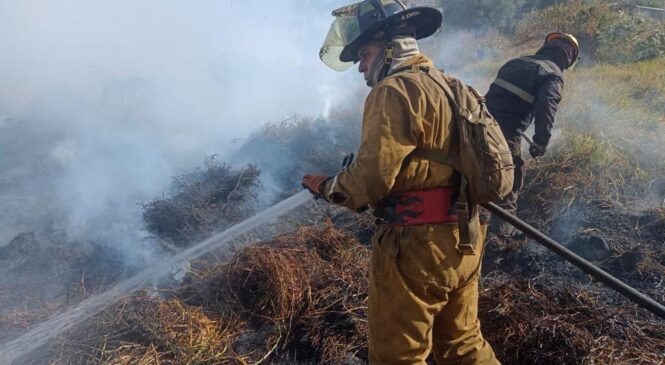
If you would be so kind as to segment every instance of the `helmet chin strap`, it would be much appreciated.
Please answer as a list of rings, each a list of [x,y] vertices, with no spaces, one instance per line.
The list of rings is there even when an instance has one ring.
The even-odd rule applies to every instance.
[[[383,78],[385,78],[392,62],[392,45],[386,44],[384,50],[384,57],[376,57],[371,67],[370,72],[368,76],[367,83],[368,86],[372,87],[379,83]],[[390,55],[390,58],[387,57]]]
[[[394,57],[393,47],[392,44],[388,44],[385,49],[384,54],[384,63],[389,66],[391,65]]]
[[[409,58],[419,53],[419,49],[416,40],[411,36],[402,35],[393,37],[392,41],[389,42],[384,45],[384,54],[383,58],[379,57],[376,58],[372,67],[366,84],[371,87],[375,85],[388,75],[389,75],[393,68],[401,64]]]

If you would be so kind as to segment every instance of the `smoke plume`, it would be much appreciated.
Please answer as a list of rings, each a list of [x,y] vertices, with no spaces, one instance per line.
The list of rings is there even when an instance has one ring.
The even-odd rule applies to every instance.
[[[284,1],[277,4],[253,0],[238,2],[203,1],[188,3],[173,1],[124,1],[84,3],[65,0],[48,1],[9,1],[0,3],[0,50],[0,127],[4,136],[0,169],[0,201],[12,210],[5,210],[0,229],[1,246],[17,234],[55,220],[71,237],[111,241],[117,246],[134,247],[141,236],[140,203],[168,190],[171,177],[202,163],[205,156],[218,153],[223,157],[260,124],[300,113],[321,116],[342,96],[345,85],[362,82],[349,73],[342,75],[327,69],[318,59],[318,50],[331,20],[330,11],[342,1]]]

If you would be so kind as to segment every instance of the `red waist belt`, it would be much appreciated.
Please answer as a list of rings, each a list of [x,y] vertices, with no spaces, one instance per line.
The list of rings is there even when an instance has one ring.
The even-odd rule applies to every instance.
[[[401,192],[393,194],[383,199],[377,210],[377,215],[385,220],[388,224],[405,225],[436,224],[436,223],[457,222],[457,215],[455,214],[453,201],[457,198],[457,188],[437,188],[428,190],[412,191]]]

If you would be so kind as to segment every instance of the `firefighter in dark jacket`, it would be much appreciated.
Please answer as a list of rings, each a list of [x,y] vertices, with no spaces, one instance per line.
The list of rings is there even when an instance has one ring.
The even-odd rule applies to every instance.
[[[511,150],[515,167],[515,176],[513,190],[498,204],[510,212],[516,214],[518,193],[523,185],[523,168],[524,162],[521,156],[521,140],[531,123],[535,121],[535,131],[529,152],[534,159],[544,155],[548,146],[564,82],[562,71],[573,67],[579,57],[579,45],[577,40],[572,34],[552,33],[547,36],[544,44],[535,55],[514,59],[505,64],[499,71],[486,96],[488,109],[500,125]],[[504,222],[493,222],[493,230],[502,237],[513,237],[517,232],[514,227]]]

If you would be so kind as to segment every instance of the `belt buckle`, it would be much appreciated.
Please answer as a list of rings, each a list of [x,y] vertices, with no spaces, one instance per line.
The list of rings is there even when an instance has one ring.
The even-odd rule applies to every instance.
[[[459,213],[459,212],[463,212],[466,213],[467,218],[468,217],[469,209],[469,204],[465,202],[455,202],[455,211]]]

